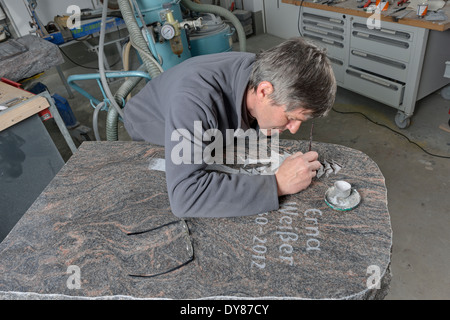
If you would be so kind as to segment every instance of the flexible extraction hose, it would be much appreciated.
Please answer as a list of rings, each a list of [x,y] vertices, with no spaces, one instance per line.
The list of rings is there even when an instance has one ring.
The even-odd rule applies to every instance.
[[[105,104],[105,102],[103,101],[96,106],[93,115],[93,121],[92,119],[93,125],[94,133],[96,141],[101,141],[101,140],[98,128],[98,116],[99,112],[101,109]]]
[[[136,21],[135,16],[130,4],[130,0],[118,0],[118,4],[129,33],[131,45],[138,51],[140,55],[146,70],[152,79],[163,72],[162,68],[153,57],[143,36],[140,28]],[[120,106],[126,97],[141,79],[134,77],[125,81],[125,82],[114,96],[114,99],[110,99],[114,107],[108,109],[106,128],[108,141],[118,141],[118,135],[117,131],[118,123],[118,117],[122,112]],[[227,10],[219,6],[202,4],[198,4],[188,0],[181,0],[181,3],[188,9],[192,11],[199,12],[214,13],[230,21],[236,29],[238,35],[240,52],[246,52],[246,37],[245,32],[239,20],[236,16]],[[105,0],[103,10],[106,11],[107,4],[107,0]],[[106,17],[106,13],[103,15]]]
[[[195,3],[190,0],[181,0],[181,4],[191,11],[206,13],[213,13],[218,15],[228,20],[233,24],[236,29],[239,41],[239,47],[241,52],[246,52],[246,37],[245,32],[238,18],[232,13],[226,9],[219,6],[206,4],[199,4]]]
[[[116,109],[117,113],[123,117],[123,113],[121,109],[115,101],[108,84],[104,67],[104,45],[106,29],[106,21],[108,6],[108,0],[104,0],[103,5],[101,23],[99,42],[99,52],[98,57],[99,71],[101,82],[103,86],[104,91],[112,106]]]
[[[124,102],[126,98],[135,87],[143,78],[137,77],[129,77],[120,87],[117,91],[114,96],[115,101],[120,107],[124,107]],[[106,124],[106,135],[107,141],[118,141],[118,113],[115,108],[109,108],[107,113]],[[142,65],[136,70],[141,71],[145,71],[145,65]]]
[[[128,30],[131,44],[141,55],[143,62],[146,67],[148,73],[152,79],[161,73],[160,69],[154,60],[150,59],[152,55],[144,38],[141,32],[141,30],[137,22],[129,0],[118,0],[119,7],[123,18]]]
[[[122,56],[123,70],[125,71],[129,71],[129,59],[130,55],[131,43],[129,40],[126,45],[123,48]]]
[[[143,64],[138,70],[146,71],[152,79],[162,73],[162,68],[153,57],[137,23],[129,0],[118,0],[119,7],[128,30],[131,44],[140,54]],[[121,86],[110,103],[115,107],[108,109],[106,125],[106,133],[107,141],[118,141],[118,119],[119,115],[123,118],[121,107],[123,107],[123,102],[127,96],[142,78],[137,77],[129,77]],[[104,3],[104,10],[105,8],[105,1]]]

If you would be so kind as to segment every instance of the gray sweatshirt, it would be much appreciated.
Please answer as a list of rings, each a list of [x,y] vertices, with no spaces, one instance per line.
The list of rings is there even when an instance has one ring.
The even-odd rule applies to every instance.
[[[198,161],[200,152],[212,142],[195,139],[194,129],[202,125],[202,133],[209,129],[219,129],[223,136],[225,145],[226,129],[240,129],[247,130],[249,126],[244,98],[250,73],[255,56],[251,53],[227,52],[193,57],[169,69],[147,83],[143,89],[127,103],[124,112],[124,121],[125,127],[133,140],[143,140],[165,147],[165,167],[168,193],[172,212],[180,218],[193,217],[226,217],[252,215],[278,209],[277,183],[274,175],[248,175],[206,171],[207,165],[204,160]],[[190,160],[179,164],[172,160],[173,155],[186,156],[179,148],[184,145],[183,151],[190,150]]]

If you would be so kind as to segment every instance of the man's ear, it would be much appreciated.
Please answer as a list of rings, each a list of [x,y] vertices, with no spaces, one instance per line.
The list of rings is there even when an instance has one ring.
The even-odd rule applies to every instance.
[[[273,94],[272,93],[274,89],[272,84],[268,81],[264,81],[260,82],[257,88],[257,96],[261,98],[265,98],[271,94]]]

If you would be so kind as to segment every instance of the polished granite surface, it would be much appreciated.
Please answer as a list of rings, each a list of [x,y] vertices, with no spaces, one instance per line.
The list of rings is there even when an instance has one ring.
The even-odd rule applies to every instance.
[[[171,213],[163,171],[151,170],[149,163],[155,159],[164,157],[164,149],[142,142],[84,142],[0,245],[0,297],[4,299],[131,299],[142,298],[173,299],[232,299],[249,298],[290,299],[379,299],[385,296],[389,288],[392,233],[387,203],[387,193],[384,178],[377,165],[365,153],[342,146],[315,142],[313,146],[322,159],[332,160],[342,165],[342,169],[337,173],[315,179],[310,187],[299,194],[280,198],[280,209],[265,214],[235,218],[200,218],[180,220]],[[347,180],[361,195],[361,203],[351,211],[334,211],[324,201],[325,192],[338,180]],[[281,140],[280,150],[287,152],[304,151],[308,148],[306,141]]]

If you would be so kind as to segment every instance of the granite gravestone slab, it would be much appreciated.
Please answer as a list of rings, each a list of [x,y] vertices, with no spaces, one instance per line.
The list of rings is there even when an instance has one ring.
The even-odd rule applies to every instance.
[[[280,210],[239,218],[201,218],[180,220],[171,213],[166,188],[164,171],[149,169],[149,162],[164,155],[164,149],[140,142],[84,142],[6,238],[0,245],[0,296],[6,299],[22,298],[37,299],[132,299],[136,298],[191,299],[261,298],[274,299],[376,299],[385,297],[389,286],[392,234],[384,179],[377,165],[365,154],[343,146],[321,143],[313,143],[313,149],[318,151],[322,158],[334,160],[343,166],[338,173],[315,179],[310,187],[299,194],[280,198]],[[361,193],[362,202],[354,209],[347,212],[334,211],[324,201],[325,192],[337,180],[347,180]],[[280,149],[284,152],[307,151],[307,141],[281,140]]]

